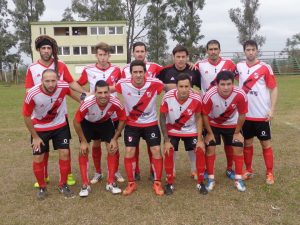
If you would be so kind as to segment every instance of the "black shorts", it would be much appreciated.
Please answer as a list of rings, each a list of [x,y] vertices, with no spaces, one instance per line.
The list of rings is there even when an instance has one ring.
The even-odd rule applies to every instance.
[[[52,142],[54,150],[61,149],[69,149],[70,133],[70,129],[68,125],[66,125],[62,127],[54,130],[49,131],[45,131],[37,132],[38,136],[42,139],[45,145],[42,145],[41,147],[41,151],[39,152],[33,152],[33,155],[40,155],[46,152],[49,152],[49,140],[53,139],[52,140]],[[33,138],[31,136],[31,144],[32,142]]]
[[[111,119],[108,119],[107,121],[100,123],[96,123],[90,122],[85,119],[81,122],[81,126],[86,139],[88,143],[92,141],[90,140],[100,140],[109,143],[113,137],[115,133],[115,129],[113,123]]]
[[[174,149],[174,151],[178,151],[178,148],[180,139],[184,142],[185,150],[187,151],[191,151],[195,149],[197,142],[197,136],[191,137],[181,137],[173,136],[169,136],[171,144],[173,145]]]
[[[245,139],[250,139],[256,136],[258,139],[263,141],[266,140],[270,140],[271,138],[271,136],[270,123],[266,121],[252,121],[246,120],[244,123],[242,130]]]
[[[220,145],[221,143],[221,137],[223,138],[224,144],[224,145],[228,145],[242,147],[235,143],[233,143],[233,137],[235,130],[235,128],[223,128],[215,127],[211,126],[212,132],[213,130],[214,137],[216,141],[216,143],[212,143],[207,146],[211,146]],[[207,132],[205,130],[204,135],[205,137],[207,133]]]
[[[115,129],[116,130],[119,124],[119,120],[115,120],[114,122],[113,120],[113,124]]]
[[[137,127],[126,125],[125,127],[124,134],[124,138],[125,146],[128,147],[136,147],[139,143],[140,137],[141,137],[146,141],[147,145],[151,147],[154,146],[160,146],[161,138],[160,130],[159,129],[158,125],[151,126],[147,127]]]

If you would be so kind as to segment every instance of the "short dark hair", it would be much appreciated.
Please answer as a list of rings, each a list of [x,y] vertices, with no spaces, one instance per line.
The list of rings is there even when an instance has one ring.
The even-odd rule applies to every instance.
[[[135,47],[140,46],[144,46],[146,52],[147,50],[145,43],[141,42],[135,42],[132,47],[132,51],[136,50],[135,49]]]
[[[176,83],[177,85],[179,81],[184,80],[189,80],[191,87],[192,85],[192,83],[190,75],[186,73],[179,73],[177,77],[176,78]]]
[[[208,46],[212,44],[217,44],[220,50],[220,42],[217,40],[211,40],[207,42],[206,46],[206,50],[208,50]]]
[[[248,40],[244,42],[243,47],[244,52],[247,46],[255,46],[257,50],[258,48],[258,46],[256,41],[254,40]]]
[[[95,90],[94,90],[96,93],[97,87],[107,87],[109,90],[109,86],[107,82],[103,80],[98,80],[95,85]]]
[[[189,55],[189,53],[186,47],[185,47],[181,45],[177,45],[173,50],[172,52],[173,56],[178,52],[186,52],[187,55]]]
[[[224,70],[225,71],[221,71],[217,74],[216,79],[217,84],[219,84],[221,80],[232,80],[230,81],[234,82],[234,73],[230,71]]]
[[[45,69],[42,73],[42,77],[43,77],[45,73],[51,72],[56,74],[57,80],[58,78],[58,74],[56,70],[49,68],[47,69]]]
[[[131,62],[130,65],[130,73],[132,73],[132,68],[135,66],[142,66],[144,70],[144,72],[148,71],[146,70],[146,66],[144,62],[140,60],[135,60]]]
[[[103,42],[98,43],[95,47],[96,52],[97,54],[98,49],[102,50],[107,53],[110,53],[110,46],[107,44]]]

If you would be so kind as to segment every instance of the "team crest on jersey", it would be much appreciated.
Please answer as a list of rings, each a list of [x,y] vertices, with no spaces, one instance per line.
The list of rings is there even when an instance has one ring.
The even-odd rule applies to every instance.
[[[58,102],[60,103],[64,100],[62,98],[58,98]]]
[[[146,92],[147,97],[150,98],[151,98],[151,92]]]
[[[236,104],[231,104],[232,108],[236,109],[234,108],[236,108]]]
[[[254,77],[256,80],[259,76],[259,74],[257,73],[256,74],[255,72]]]
[[[106,114],[111,115],[114,113],[110,111]]]
[[[196,144],[197,143],[197,139],[193,139],[193,144]]]
[[[187,109],[187,111],[188,115],[192,115],[193,113],[191,109]]]
[[[96,75],[95,76],[94,74],[93,79],[96,79]]]
[[[128,142],[132,142],[133,138],[134,137],[130,136],[128,138]]]

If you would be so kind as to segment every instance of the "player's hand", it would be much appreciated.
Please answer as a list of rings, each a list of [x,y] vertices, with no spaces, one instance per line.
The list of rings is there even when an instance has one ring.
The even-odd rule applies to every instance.
[[[189,69],[192,70],[197,70],[196,64],[195,64],[191,62],[187,62],[188,66],[189,64]]]
[[[240,133],[234,133],[233,138],[233,142],[239,142],[244,143],[244,139],[243,135],[239,132]]]
[[[113,139],[111,139],[111,141],[109,145],[109,151],[108,149],[109,153],[114,154],[118,149],[118,144],[117,140]]]
[[[191,91],[195,94],[201,95],[201,92],[195,89],[191,88]]]
[[[203,151],[205,148],[205,146],[203,140],[198,140],[196,145],[196,149],[199,148],[201,148]]]
[[[209,145],[209,144],[211,141],[216,142],[215,138],[214,137],[213,133],[207,133],[207,134],[204,139],[205,144],[208,145]]]
[[[89,144],[85,141],[81,141],[80,146],[80,154],[83,155],[87,155],[88,154],[88,150]]]
[[[169,154],[169,150],[172,148],[174,148],[170,141],[168,141],[164,143],[164,154]]]
[[[267,117],[266,121],[271,121],[272,120],[274,116],[274,112],[272,110],[267,113]]]
[[[41,138],[39,137],[35,137],[37,138],[33,138],[32,143],[31,145],[34,153],[41,152],[41,145],[45,146],[43,145],[45,145]]]

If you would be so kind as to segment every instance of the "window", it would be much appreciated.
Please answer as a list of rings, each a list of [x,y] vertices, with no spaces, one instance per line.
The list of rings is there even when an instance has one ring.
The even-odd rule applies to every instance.
[[[87,35],[87,27],[72,27],[72,35],[76,36],[79,35]]]
[[[123,34],[123,28],[124,27],[120,26],[115,28],[117,29],[117,34]]]
[[[121,46],[110,46],[110,53],[113,54],[124,54],[124,50],[123,46],[119,45]]]
[[[92,27],[90,28],[91,34],[92,35],[105,35],[105,27]]]
[[[86,55],[88,54],[88,50],[86,46],[77,46],[73,47],[73,54],[76,55]]]
[[[57,36],[69,36],[69,27],[54,27],[54,35]]]
[[[115,34],[115,27],[109,27],[109,34]]]
[[[116,27],[108,27],[109,33],[110,34],[123,34],[123,27],[122,26],[118,26]]]
[[[46,34],[46,28],[44,28],[44,34]]]
[[[62,46],[58,47],[58,55],[70,55],[70,47],[65,46]]]
[[[96,47],[95,46],[91,46],[91,52],[92,54],[96,54]]]

